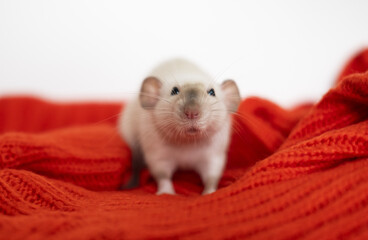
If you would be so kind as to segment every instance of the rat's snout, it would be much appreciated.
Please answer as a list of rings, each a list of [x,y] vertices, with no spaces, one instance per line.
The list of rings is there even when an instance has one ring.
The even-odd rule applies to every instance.
[[[192,107],[186,106],[184,109],[184,113],[187,118],[193,120],[199,118],[200,113],[198,107]]]
[[[198,119],[200,116],[200,110],[199,97],[199,93],[198,89],[194,88],[190,88],[185,90],[185,95],[184,93],[185,98],[184,102],[185,102],[183,109],[184,114],[187,119],[194,120]]]

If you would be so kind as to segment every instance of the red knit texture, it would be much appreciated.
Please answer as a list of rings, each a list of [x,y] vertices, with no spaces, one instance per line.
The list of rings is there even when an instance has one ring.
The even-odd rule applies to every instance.
[[[336,82],[336,86],[329,91],[315,105],[305,104],[287,111],[271,102],[256,97],[243,100],[234,119],[234,128],[227,167],[219,185],[219,190],[212,194],[201,196],[202,185],[199,176],[191,172],[178,172],[173,179],[177,195],[155,196],[156,184],[147,171],[143,172],[141,186],[135,190],[119,191],[118,186],[128,178],[130,173],[130,150],[117,133],[116,120],[122,106],[117,103],[54,103],[29,97],[4,97],[0,99],[0,239],[231,239],[368,239],[368,71],[368,49],[360,53],[348,63]]]

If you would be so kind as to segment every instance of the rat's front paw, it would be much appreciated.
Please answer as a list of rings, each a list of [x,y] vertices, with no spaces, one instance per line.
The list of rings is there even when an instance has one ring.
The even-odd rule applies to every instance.
[[[216,177],[210,177],[204,178],[204,189],[202,193],[202,195],[214,193],[217,189],[218,181],[219,180],[219,176],[214,176]]]
[[[216,191],[216,189],[214,188],[205,188],[202,193],[202,195],[210,194]]]
[[[166,179],[158,182],[158,189],[156,193],[156,195],[167,194],[175,195],[175,191],[174,189],[171,181]]]
[[[164,188],[166,189],[159,189],[156,193],[156,195],[168,194],[172,195],[176,194],[174,189],[172,188],[166,188],[168,189]]]

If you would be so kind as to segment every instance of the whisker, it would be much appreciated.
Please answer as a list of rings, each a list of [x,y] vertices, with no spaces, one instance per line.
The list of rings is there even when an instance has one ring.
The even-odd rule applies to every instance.
[[[225,69],[217,74],[216,75],[214,79],[214,81],[216,81],[227,71],[236,63],[240,61],[242,57],[240,57],[234,60],[229,64],[228,65]]]
[[[169,72],[177,85],[179,86],[176,86],[180,88],[181,86],[179,82],[177,80],[175,76],[172,71],[171,72],[168,68],[167,71],[168,72]]]
[[[171,104],[171,102],[165,98],[158,96],[150,94],[144,93],[141,92],[140,95],[146,96],[154,98],[167,102],[167,103]]]
[[[121,115],[121,111],[120,113],[112,115],[112,116],[105,118],[96,122],[91,123],[92,126],[94,126],[102,123],[116,117],[120,117]]]

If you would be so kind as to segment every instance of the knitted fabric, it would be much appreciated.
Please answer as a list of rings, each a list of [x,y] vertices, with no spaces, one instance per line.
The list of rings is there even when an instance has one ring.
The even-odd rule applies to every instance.
[[[0,239],[231,239],[368,239],[368,71],[368,49],[357,55],[346,65],[333,88],[324,95],[315,105],[307,104],[288,110],[282,108],[269,101],[254,97],[243,100],[233,120],[233,130],[226,169],[216,192],[206,196],[199,195],[203,187],[199,177],[194,172],[177,172],[173,180],[177,195],[155,196],[156,185],[146,169],[141,176],[142,184],[138,189],[117,191],[120,184],[128,180],[130,173],[130,150],[117,133],[116,120],[122,106],[117,103],[54,103],[30,97],[0,97]]]

